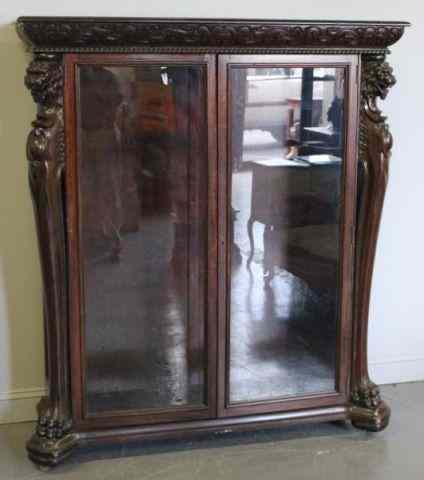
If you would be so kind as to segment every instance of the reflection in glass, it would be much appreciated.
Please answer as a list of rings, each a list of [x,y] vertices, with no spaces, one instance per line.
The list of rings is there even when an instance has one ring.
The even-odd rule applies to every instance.
[[[206,371],[204,302],[207,217],[207,141],[205,125],[205,73],[202,66],[158,66],[140,65],[135,67],[83,65],[79,67],[78,131],[81,259],[83,268],[83,289],[86,409],[88,413],[122,410],[160,408],[205,404],[205,385]]]
[[[229,397],[230,403],[259,401],[335,390],[336,348],[339,284],[338,274],[340,254],[339,241],[341,178],[343,151],[343,68],[251,68],[233,67],[230,71],[232,137],[231,141],[232,181],[230,230],[232,235],[230,322],[230,366]]]

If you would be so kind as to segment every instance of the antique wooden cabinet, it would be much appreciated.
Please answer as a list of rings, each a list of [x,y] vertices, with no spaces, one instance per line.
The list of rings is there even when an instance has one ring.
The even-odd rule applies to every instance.
[[[35,55],[24,80],[39,108],[28,139],[29,174],[39,240],[43,280],[48,394],[40,403],[38,425],[27,446],[30,458],[41,466],[54,466],[80,445],[91,442],[153,438],[278,426],[294,422],[345,420],[357,427],[377,432],[386,427],[391,412],[367,374],[367,324],[372,269],[392,139],[376,100],[384,98],[395,80],[385,58],[388,47],[401,38],[406,22],[350,22],[22,17],[17,22],[19,34]]]

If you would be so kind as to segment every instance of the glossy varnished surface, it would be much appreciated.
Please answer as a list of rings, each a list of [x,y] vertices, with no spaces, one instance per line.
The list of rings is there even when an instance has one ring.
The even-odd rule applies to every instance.
[[[229,78],[232,158],[231,163],[231,206],[230,229],[231,253],[229,375],[229,402],[235,404],[336,391],[337,332],[339,327],[340,214],[344,147],[344,70],[340,68],[284,68],[285,67],[232,68]]]
[[[390,67],[385,60],[386,48],[401,36],[406,22],[270,21],[247,20],[76,18],[70,19],[32,17],[19,19],[17,28],[36,53],[27,71],[25,82],[37,104],[37,118],[28,139],[27,150],[43,277],[47,360],[48,394],[39,404],[37,428],[26,446],[31,459],[39,465],[53,465],[62,461],[83,438],[98,439],[99,434],[111,441],[129,439],[128,425],[139,425],[131,430],[138,437],[188,434],[206,426],[212,431],[255,425],[255,414],[260,414],[264,425],[273,425],[275,416],[287,422],[350,418],[355,426],[374,431],[386,428],[390,412],[368,375],[366,349],[370,287],[379,221],[384,195],[392,139],[384,118],[377,105],[377,98],[384,99],[395,81]],[[96,419],[82,419],[85,361],[81,277],[81,268],[78,230],[81,213],[78,190],[81,183],[76,171],[75,108],[75,64],[138,64],[146,61],[156,63],[207,64],[209,201],[212,207],[208,213],[208,303],[208,400],[209,410],[173,410],[171,415],[155,408],[155,415],[133,410],[127,415],[96,414]],[[226,367],[229,363],[226,346],[229,336],[226,311],[228,282],[227,253],[233,250],[227,225],[236,220],[228,193],[228,147],[233,123],[227,117],[230,94],[227,87],[226,68],[229,57],[240,64],[279,66],[321,65],[344,67],[346,75],[346,140],[341,238],[340,333],[338,337],[337,372],[337,395],[324,394],[227,408]],[[356,168],[358,155],[365,174],[360,182],[359,216],[355,216],[356,192]],[[215,104],[219,114],[219,191],[215,177],[216,120]],[[66,208],[61,202],[63,170],[66,174]],[[307,273],[311,282],[309,264],[290,265],[301,270],[299,277]],[[215,91],[215,62],[224,68],[218,70],[219,96]],[[217,309],[219,314],[217,344],[213,320]],[[219,223],[219,254],[214,233],[217,219]],[[218,299],[216,295],[216,261],[219,267]],[[356,254],[355,288],[353,292],[353,259]],[[122,248],[112,248],[114,258],[119,257]],[[66,334],[70,332],[70,365]],[[228,418],[204,419],[217,414]],[[65,240],[64,216],[68,226]],[[217,197],[220,215],[216,214]],[[108,429],[97,430],[100,424]],[[359,225],[355,232],[355,217]],[[183,419],[191,422],[174,422]],[[148,425],[160,421],[160,425]]]
[[[90,51],[97,47],[102,51],[155,47],[194,48],[198,47],[217,48],[222,51],[226,47],[250,48],[254,47],[271,48],[288,48],[327,47],[384,49],[398,40],[409,23],[405,22],[320,20],[242,19],[157,18],[81,17],[19,17],[17,23],[18,32],[28,45],[38,51],[57,49],[57,50]]]
[[[82,264],[85,402],[87,415],[116,411],[163,409],[206,405],[207,361],[205,342],[206,320],[205,301],[207,249],[207,173],[206,88],[205,66],[178,66],[165,64],[151,65],[80,65],[76,70],[79,100],[77,104],[77,127],[80,224],[80,252]]]

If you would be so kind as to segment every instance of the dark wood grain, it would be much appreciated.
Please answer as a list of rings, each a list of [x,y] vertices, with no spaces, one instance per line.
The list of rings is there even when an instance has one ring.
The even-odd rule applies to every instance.
[[[203,19],[114,18],[50,17],[20,17],[17,22],[18,30],[24,40],[35,50],[54,49],[62,50],[99,48],[104,50],[116,48],[157,47],[217,47],[222,48],[229,47],[294,48],[386,48],[400,39],[408,22],[377,22],[266,20]]]
[[[320,405],[338,404],[348,401],[350,394],[349,373],[351,366],[352,321],[353,267],[352,246],[354,242],[354,232],[353,228],[356,208],[356,169],[357,149],[355,140],[357,129],[358,80],[357,75],[358,58],[354,56],[297,56],[223,55],[219,57],[218,82],[218,109],[220,174],[219,210],[220,214],[219,229],[219,323],[218,384],[219,412],[221,416],[229,416],[313,407]],[[231,404],[229,400],[230,379],[229,374],[230,328],[231,256],[230,222],[231,218],[231,182],[232,168],[230,155],[232,150],[231,142],[234,137],[232,131],[234,127],[229,120],[232,114],[230,108],[233,93],[228,79],[231,67],[302,67],[314,65],[340,67],[345,69],[346,81],[345,106],[346,112],[345,141],[346,149],[344,158],[341,215],[340,246],[340,265],[338,274],[340,278],[340,302],[338,308],[337,361],[336,392],[317,393],[312,395],[302,395],[266,401],[258,401],[242,404]]]
[[[369,378],[367,360],[368,313],[373,264],[387,177],[392,140],[385,118],[377,105],[377,99],[384,99],[394,80],[391,69],[385,61],[386,48],[399,39],[408,23],[404,22],[380,22],[184,19],[160,19],[21,17],[17,23],[19,34],[36,55],[27,72],[26,83],[38,106],[38,114],[28,138],[29,175],[39,242],[43,282],[47,372],[49,393],[40,403],[37,428],[27,445],[30,458],[40,466],[52,466],[62,461],[80,443],[97,443],[148,438],[178,438],[210,431],[244,430],[310,421],[349,420],[357,427],[375,431],[383,429],[388,423],[390,410]],[[77,143],[78,105],[82,100],[76,84],[77,65],[112,65],[131,66],[164,63],[178,65],[204,65],[207,110],[203,128],[207,129],[207,165],[201,181],[196,173],[188,182],[193,193],[204,189],[207,210],[201,209],[192,195],[189,202],[193,218],[202,216],[202,231],[190,231],[189,242],[194,247],[200,235],[207,244],[201,248],[193,247],[192,253],[205,261],[205,268],[195,265],[190,283],[189,303],[206,318],[207,370],[206,405],[186,405],[176,408],[124,409],[89,414],[85,400],[86,366],[81,255],[81,179],[77,161],[82,155]],[[232,218],[229,161],[231,142],[241,142],[240,132],[234,135],[234,122],[241,122],[245,99],[242,94],[237,103],[239,110],[229,117],[232,92],[227,83],[228,68],[234,64],[278,66],[338,66],[345,71],[345,155],[341,212],[341,260],[338,272],[341,281],[335,391],[232,405],[228,402],[229,272],[232,252],[229,224]],[[202,147],[195,134],[188,148],[195,157]],[[306,261],[285,265],[298,273],[309,268]],[[161,202],[167,198],[166,189],[159,185]],[[297,250],[293,258],[300,258],[304,253]],[[128,218],[133,218],[132,208],[127,210]]]
[[[42,399],[38,406],[38,420],[35,432],[27,444],[30,458],[37,463],[56,464],[68,455],[78,441],[72,431],[72,421],[69,376],[68,347],[68,324],[67,307],[68,295],[66,278],[67,267],[64,202],[64,170],[65,166],[63,112],[63,69],[61,56],[49,55],[37,55],[28,68],[25,82],[38,106],[38,114],[27,140],[27,155],[29,163],[29,181],[32,195],[38,236],[43,285],[44,320],[46,336],[46,350],[47,380],[49,385],[48,396]]]
[[[369,379],[367,354],[369,306],[373,267],[381,215],[388,178],[388,170],[392,144],[392,137],[385,119],[377,104],[378,98],[385,99],[389,90],[395,83],[392,69],[385,60],[385,56],[363,56],[362,61],[361,101],[359,141],[360,150],[359,157],[360,165],[359,198],[356,257],[355,292],[355,331],[352,391],[352,422],[356,427],[378,432],[387,426],[390,416],[390,409],[381,398],[379,388]]]
[[[68,141],[68,205],[69,255],[72,275],[70,279],[72,292],[71,297],[70,323],[72,332],[71,351],[74,367],[72,371],[74,411],[75,423],[79,426],[86,425],[99,426],[167,422],[184,419],[215,416],[216,334],[216,324],[214,314],[216,283],[216,231],[214,227],[216,212],[215,175],[216,153],[214,127],[215,121],[215,58],[207,55],[196,56],[192,55],[68,55],[66,59],[67,85],[66,104],[70,106],[65,115],[70,125],[74,125]],[[74,106],[81,100],[75,99],[76,85],[75,65],[119,66],[136,68],[144,66],[165,65],[170,67],[187,66],[205,66],[201,93],[204,98],[207,123],[209,127],[206,145],[197,143],[195,151],[194,130],[192,136],[190,160],[192,166],[200,159],[205,159],[209,172],[203,166],[196,175],[192,172],[189,178],[192,183],[189,187],[191,217],[189,224],[191,233],[190,244],[190,274],[187,280],[190,284],[190,311],[194,321],[199,321],[206,312],[207,372],[207,406],[178,406],[167,408],[153,405],[149,408],[127,409],[90,413],[87,404],[87,365],[86,342],[87,322],[84,305],[86,292],[84,285],[83,253],[81,232],[84,227],[80,219],[82,209],[81,204],[81,155],[75,133],[77,129],[77,113]],[[203,277],[206,281],[205,285],[209,308],[205,310],[205,301],[201,301],[202,289],[198,288],[203,281],[199,282]],[[202,194],[206,202],[199,212],[197,210],[198,200],[196,196]],[[197,231],[206,233],[205,243],[201,237],[200,243],[196,239]],[[194,261],[205,261],[209,265],[196,267]],[[208,253],[196,250],[204,243]],[[163,306],[158,304],[157,318],[162,318],[160,310]],[[200,119],[201,123],[195,127],[202,128],[204,120]],[[200,268],[202,275],[196,274],[196,268]],[[113,376],[113,365],[108,369]],[[108,368],[106,364],[102,368],[105,373]],[[199,221],[204,226],[199,227]]]
[[[79,432],[78,436],[80,443],[97,444],[105,444],[120,441],[136,441],[154,439],[182,439],[186,437],[191,437],[211,432],[222,434],[243,431],[254,431],[259,428],[273,428],[296,424],[305,424],[309,423],[345,420],[349,419],[349,409],[344,406],[334,406],[332,407],[323,407],[312,409],[306,409],[293,412],[270,413],[266,414],[250,415],[228,418],[221,418],[210,420],[198,420],[153,426],[146,426],[124,427],[120,428],[84,431]]]

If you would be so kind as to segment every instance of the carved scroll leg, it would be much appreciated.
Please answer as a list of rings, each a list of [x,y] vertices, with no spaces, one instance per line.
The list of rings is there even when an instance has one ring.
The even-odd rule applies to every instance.
[[[369,305],[373,266],[380,222],[388,175],[388,169],[392,139],[383,115],[377,105],[377,98],[385,98],[389,89],[395,82],[390,66],[385,62],[384,55],[363,55],[361,90],[360,159],[360,171],[361,175],[356,243],[355,278],[355,299],[354,310],[355,320],[353,369],[352,374],[351,413],[350,417],[353,425],[359,428],[371,431],[381,431],[388,425],[390,417],[390,409],[381,398],[379,388],[369,379],[367,351]]]
[[[62,99],[63,93],[63,73],[61,56],[56,55],[38,54],[28,67],[25,82],[38,106],[38,114],[27,140],[27,155],[29,163],[29,181],[32,195],[39,245],[44,295],[44,320],[46,337],[48,389],[50,394],[38,404],[38,422],[35,432],[27,443],[29,458],[39,466],[48,467],[56,465],[69,455],[78,442],[78,436],[72,432],[72,421],[69,380],[67,298],[65,226],[63,196],[63,174],[65,166]]]
[[[27,450],[30,459],[39,466],[48,467],[56,465],[69,455],[78,442],[78,437],[70,431],[72,425],[70,409],[67,356],[67,338],[65,279],[65,262],[63,248],[64,240],[60,232],[63,227],[62,182],[63,165],[59,162],[48,160],[42,161],[38,160],[29,163],[29,175],[39,240],[40,254],[44,286],[44,315],[46,338],[49,390],[49,396],[42,399],[38,406],[38,420],[35,432],[27,443]],[[29,142],[34,142],[34,136],[39,140],[44,134],[40,129],[40,124],[35,122],[35,132],[30,133]],[[46,122],[42,125],[51,127],[55,124]],[[29,145],[29,149],[34,148],[34,145]]]

